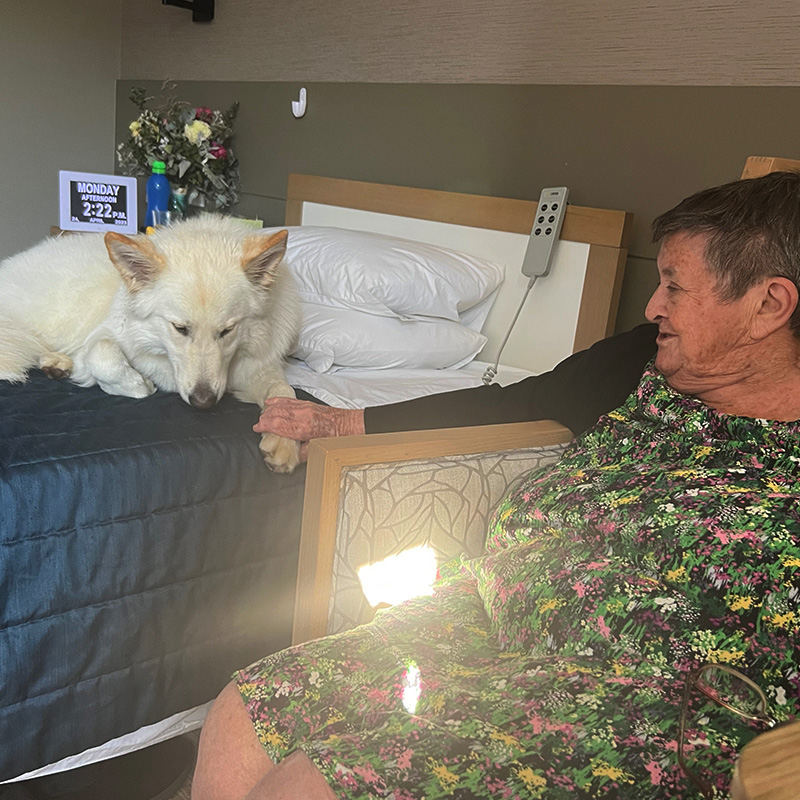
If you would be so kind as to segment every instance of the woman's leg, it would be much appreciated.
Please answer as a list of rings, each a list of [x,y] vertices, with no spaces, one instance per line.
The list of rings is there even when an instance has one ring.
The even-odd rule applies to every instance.
[[[273,766],[257,737],[253,726],[235,682],[231,682],[222,691],[213,704],[205,721],[200,738],[197,763],[192,784],[192,800],[242,800]]]

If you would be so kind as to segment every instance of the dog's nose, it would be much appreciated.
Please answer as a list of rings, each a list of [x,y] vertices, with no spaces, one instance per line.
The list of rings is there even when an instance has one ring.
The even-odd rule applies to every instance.
[[[201,409],[207,409],[213,407],[217,401],[216,393],[212,391],[211,387],[207,384],[198,384],[189,396],[189,400],[192,406]]]

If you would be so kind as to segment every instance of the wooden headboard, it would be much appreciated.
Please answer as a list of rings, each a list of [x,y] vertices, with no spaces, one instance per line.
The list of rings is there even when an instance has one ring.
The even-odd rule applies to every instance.
[[[289,175],[285,223],[289,225],[313,224],[368,230],[449,247],[506,264],[506,277],[482,331],[490,340],[478,358],[492,362],[528,283],[519,270],[537,210],[537,202],[294,174]],[[568,206],[552,273],[537,284],[503,353],[502,362],[536,372],[549,369],[572,352],[580,350],[613,333],[633,216],[625,211]],[[557,338],[562,351],[545,354],[553,363],[536,363],[536,341],[547,347]],[[564,311],[553,312],[554,299],[572,304]],[[554,323],[545,326],[542,317],[556,312]],[[560,282],[572,280],[570,298]]]

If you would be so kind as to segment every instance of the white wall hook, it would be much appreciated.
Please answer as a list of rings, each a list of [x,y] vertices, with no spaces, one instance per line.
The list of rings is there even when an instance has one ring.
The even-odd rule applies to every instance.
[[[305,114],[307,106],[307,93],[306,88],[301,88],[299,91],[299,99],[296,101],[292,101],[292,112],[295,118],[301,118]]]

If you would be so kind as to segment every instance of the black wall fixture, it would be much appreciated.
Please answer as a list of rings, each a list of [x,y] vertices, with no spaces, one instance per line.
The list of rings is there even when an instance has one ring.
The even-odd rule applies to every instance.
[[[162,0],[162,5],[171,5],[190,10],[192,11],[192,18],[194,22],[211,22],[214,18],[215,0]]]

